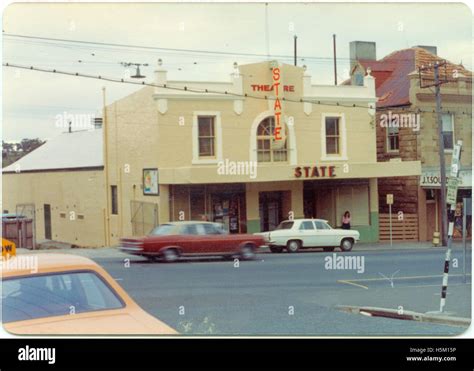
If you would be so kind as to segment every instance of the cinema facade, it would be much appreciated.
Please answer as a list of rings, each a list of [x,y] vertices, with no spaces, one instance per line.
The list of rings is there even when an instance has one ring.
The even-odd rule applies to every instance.
[[[120,236],[146,233],[154,225],[177,220],[208,220],[224,223],[230,233],[249,233],[274,229],[282,219],[311,217],[327,219],[332,226],[340,226],[343,212],[349,210],[352,215],[352,227],[360,231],[362,241],[373,242],[379,238],[377,178],[421,175],[419,161],[377,162],[374,106],[376,101],[374,79],[370,74],[364,78],[363,86],[338,86],[314,85],[307,69],[271,61],[265,62],[236,66],[228,82],[168,81],[166,69],[160,63],[155,73],[155,87],[145,87],[135,93],[107,106],[105,119],[106,155],[104,166],[108,215],[104,227],[109,238],[106,244],[114,244]]]

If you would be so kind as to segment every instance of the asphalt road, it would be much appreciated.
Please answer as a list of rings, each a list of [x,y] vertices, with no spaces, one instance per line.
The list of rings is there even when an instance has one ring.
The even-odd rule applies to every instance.
[[[336,257],[356,256],[361,264],[358,269],[327,269],[340,267],[328,263],[326,257],[334,258],[333,253],[321,252],[304,252],[296,254],[259,254],[255,261],[240,261],[237,267],[235,262],[218,259],[190,259],[170,264],[149,262],[139,257],[131,257],[129,266],[120,258],[95,258],[127,291],[144,309],[185,334],[258,335],[436,335],[454,335],[462,333],[466,328],[452,326],[363,316],[339,311],[333,307],[338,304],[345,305],[373,306],[422,312],[439,310],[442,271],[444,262],[444,252],[440,249],[433,250],[369,251],[345,253],[336,252]],[[469,249],[467,285],[462,282],[462,250],[456,249],[453,254],[446,310],[460,317],[471,317],[471,253]]]

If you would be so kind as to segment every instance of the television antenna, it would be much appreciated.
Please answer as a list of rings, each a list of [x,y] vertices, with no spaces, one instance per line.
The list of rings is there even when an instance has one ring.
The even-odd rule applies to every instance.
[[[133,78],[140,79],[147,77],[145,75],[141,75],[140,68],[140,66],[148,66],[148,64],[146,63],[140,63],[124,62],[120,62],[121,65],[125,67],[135,66],[136,67],[136,71],[135,75],[129,77]]]

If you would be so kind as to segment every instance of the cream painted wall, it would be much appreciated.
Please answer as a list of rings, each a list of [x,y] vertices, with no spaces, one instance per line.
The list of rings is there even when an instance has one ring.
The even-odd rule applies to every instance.
[[[193,118],[196,112],[216,111],[220,116],[222,131],[221,139],[223,151],[222,158],[232,161],[250,161],[252,125],[258,116],[273,109],[273,100],[247,98],[243,103],[243,111],[235,110],[235,99],[231,95],[213,96],[186,94],[174,94],[171,90],[164,92],[147,87],[112,104],[107,107],[109,184],[117,185],[122,199],[118,216],[111,216],[111,240],[116,243],[118,236],[131,234],[130,211],[130,200],[159,203],[160,223],[168,214],[168,196],[142,196],[142,168],[160,168],[160,189],[166,193],[165,184],[212,183],[234,183],[232,176],[218,175],[216,163],[193,165]],[[303,217],[302,192],[302,182],[295,182],[292,167],[299,165],[336,165],[338,177],[365,177],[376,164],[376,147],[375,130],[367,108],[346,108],[333,105],[340,100],[347,104],[362,105],[368,94],[368,87],[354,87],[350,91],[351,99],[347,98],[348,87],[331,87],[330,93],[333,98],[323,100],[331,105],[313,105],[310,113],[306,115],[303,103],[282,102],[283,116],[294,117],[294,141],[297,160],[296,164],[284,163],[265,165],[258,174],[258,184],[247,185],[247,219],[258,219],[258,192],[266,190],[292,190],[292,207],[296,217]],[[340,160],[321,161],[321,131],[323,115],[333,113],[344,116],[346,131],[348,159]],[[272,75],[268,62],[240,66],[239,71],[242,85],[234,85],[233,89],[254,96],[272,96],[272,92],[256,92],[251,89],[252,84],[272,84]],[[281,64],[281,85],[292,85],[294,92],[281,92],[281,98],[296,100],[303,98],[304,68]],[[318,99],[314,94],[320,88],[310,88],[311,99]],[[166,73],[159,72],[160,81],[166,84]],[[278,175],[279,183],[269,183],[275,181],[268,171]],[[348,173],[343,173],[342,166],[346,163],[350,164]],[[174,205],[171,209],[181,208],[185,205]]]
[[[67,172],[43,172],[12,174],[3,174],[2,179],[3,191],[3,201],[2,210],[7,210],[11,213],[15,213],[16,205],[22,203],[34,203],[36,211],[36,241],[45,239],[44,217],[44,204],[51,204],[52,239],[58,241],[65,242],[81,246],[90,247],[104,246],[104,216],[105,202],[104,175],[103,171],[69,171]],[[66,218],[60,218],[60,213],[66,213]],[[78,215],[83,215],[84,219],[78,219]],[[70,220],[72,215],[75,220]]]
[[[161,168],[189,167],[191,163],[193,142],[192,133],[193,111],[216,111],[220,113],[222,125],[223,158],[235,161],[248,161],[250,157],[250,139],[252,124],[257,116],[273,107],[271,101],[247,98],[243,105],[243,111],[240,115],[234,112],[232,99],[208,100],[204,98],[188,99],[168,99],[168,112],[158,115],[159,136],[158,141],[159,155],[158,163]],[[283,102],[283,114],[294,119],[298,164],[306,164],[321,163],[321,131],[323,114],[333,114],[344,115],[346,130],[348,159],[343,162],[376,163],[376,149],[375,130],[367,108],[347,108],[330,105],[313,105],[313,111],[308,115],[304,113],[302,103]],[[271,96],[272,92],[255,92],[250,89],[251,84],[271,84],[271,71],[265,63],[242,66],[240,71],[243,76],[243,92],[253,96]],[[286,65],[282,67],[282,84],[294,85],[295,93],[286,92],[283,96],[288,99],[299,100],[302,96],[302,82],[303,72],[302,68]],[[331,160],[324,163],[333,163],[338,161]],[[218,180],[209,179],[210,182]]]
[[[160,197],[152,195],[143,195],[142,182],[142,176],[143,168],[158,168],[159,151],[157,109],[156,104],[152,96],[154,91],[152,87],[146,87],[108,106],[106,123],[107,127],[109,190],[111,185],[117,185],[119,196],[118,215],[110,215],[110,239],[112,245],[117,245],[119,237],[132,235],[131,212],[131,200],[160,204]],[[167,211],[168,198],[166,196],[163,210]],[[159,207],[159,214],[162,218],[162,213]],[[111,196],[109,191],[109,201]]]

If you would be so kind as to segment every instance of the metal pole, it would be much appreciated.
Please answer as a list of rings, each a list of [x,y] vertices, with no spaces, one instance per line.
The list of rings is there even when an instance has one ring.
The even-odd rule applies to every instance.
[[[270,58],[269,43],[269,32],[268,13],[268,3],[265,3],[265,42],[266,48],[267,60],[271,59]]]
[[[451,250],[453,231],[454,233],[454,220],[456,205],[457,187],[455,198],[450,200],[449,219],[449,226],[447,234],[447,248],[444,267],[442,286],[440,305],[440,312],[442,313],[446,304],[449,269],[450,263],[452,250]],[[451,172],[450,176],[453,178],[458,178],[459,172],[460,156],[463,142],[459,141],[454,148],[451,167]],[[446,202],[443,206],[446,208]]]
[[[467,217],[466,213],[467,209],[467,199],[463,197],[463,223],[462,227],[463,231],[463,283],[466,283],[466,250],[467,248],[466,243],[466,239],[467,229],[466,231],[467,225]]]
[[[450,214],[449,229],[448,233],[447,248],[443,276],[441,296],[440,307],[440,312],[443,312],[446,304],[447,290],[449,273],[449,269],[451,257],[452,250],[451,249],[452,236],[454,228],[454,218],[455,203],[450,208]]]
[[[297,37],[298,36],[294,35],[294,65],[297,66]]]
[[[105,216],[106,220],[105,224],[106,236],[106,245],[110,247],[110,213],[109,209],[110,207],[109,194],[108,157],[108,121],[106,103],[106,90],[105,85],[102,89],[103,97],[103,121],[102,125],[103,137],[103,159],[104,163],[105,185],[105,191],[106,203]]]
[[[389,204],[389,217],[390,225],[389,223],[390,229],[390,245],[393,246],[392,243],[392,206],[393,205]]]
[[[336,55],[336,36],[337,35],[333,34],[333,50],[334,68],[334,77],[335,85],[337,85],[337,72]]]
[[[442,125],[441,106],[440,81],[439,80],[439,64],[436,62],[434,66],[435,89],[436,101],[436,108],[438,131],[439,160],[440,162],[440,173],[441,193],[440,197],[441,207],[441,230],[442,246],[447,246],[447,215],[446,192],[446,176],[445,161],[444,146]]]

